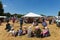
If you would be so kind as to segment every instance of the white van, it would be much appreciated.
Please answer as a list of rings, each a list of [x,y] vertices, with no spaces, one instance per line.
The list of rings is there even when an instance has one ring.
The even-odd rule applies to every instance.
[[[60,16],[56,16],[56,20],[55,20],[58,27],[60,27]]]

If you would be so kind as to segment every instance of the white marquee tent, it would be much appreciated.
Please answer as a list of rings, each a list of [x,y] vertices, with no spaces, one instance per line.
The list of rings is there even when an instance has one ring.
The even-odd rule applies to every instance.
[[[42,16],[31,12],[27,14],[22,17],[42,17]]]
[[[6,18],[6,16],[0,16],[0,18]]]

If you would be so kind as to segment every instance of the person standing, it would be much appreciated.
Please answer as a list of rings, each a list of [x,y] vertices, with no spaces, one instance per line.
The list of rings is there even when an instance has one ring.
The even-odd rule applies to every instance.
[[[22,29],[23,22],[23,18],[20,18],[20,26]]]
[[[12,17],[13,27],[16,20],[15,16]]]
[[[52,19],[50,19],[49,22],[49,24],[52,24]]]
[[[0,27],[2,23],[0,19]]]
[[[9,17],[7,17],[6,20],[7,24],[10,20]]]
[[[13,20],[13,22],[14,24],[16,19],[14,15]]]

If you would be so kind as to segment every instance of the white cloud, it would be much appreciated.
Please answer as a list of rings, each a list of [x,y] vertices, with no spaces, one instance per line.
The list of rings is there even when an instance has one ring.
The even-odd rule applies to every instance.
[[[3,5],[4,8],[8,6],[4,4]]]

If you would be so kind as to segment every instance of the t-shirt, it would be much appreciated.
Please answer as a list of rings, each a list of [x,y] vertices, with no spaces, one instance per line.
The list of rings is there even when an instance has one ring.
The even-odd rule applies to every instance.
[[[45,27],[48,25],[46,24],[48,23],[44,22],[41,24]]]
[[[21,23],[23,23],[23,19],[21,17],[20,22]]]
[[[13,30],[14,31],[10,30],[9,33],[14,34],[16,32]]]
[[[17,19],[14,17],[12,17],[12,20],[15,21]]]
[[[21,35],[23,31],[21,30],[19,30],[18,33],[18,35]]]

